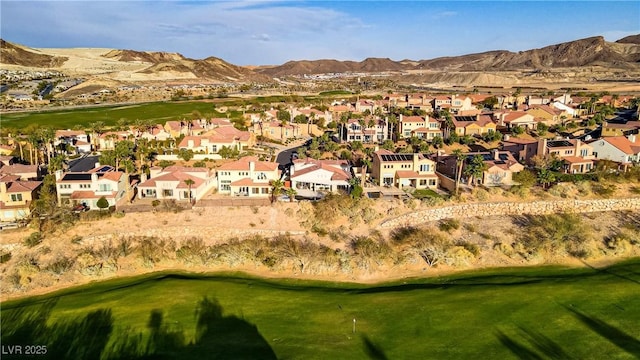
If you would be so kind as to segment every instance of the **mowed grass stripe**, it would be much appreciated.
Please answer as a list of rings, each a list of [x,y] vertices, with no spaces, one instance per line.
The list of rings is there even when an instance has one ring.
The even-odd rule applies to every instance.
[[[145,343],[155,337],[149,325],[152,312],[162,313],[163,331],[180,333],[184,338],[182,345],[157,350],[152,358],[197,358],[206,354],[211,358],[243,358],[242,349],[255,351],[256,358],[323,359],[396,358],[409,359],[485,359],[522,357],[592,359],[631,359],[640,354],[640,258],[600,270],[547,267],[479,271],[444,277],[408,280],[372,285],[292,280],[265,280],[237,274],[200,275],[164,273],[103,282],[61,291],[53,294],[2,303],[2,344],[14,341],[12,315],[20,311],[28,313],[47,301],[56,301],[47,323],[47,329],[59,329],[55,325],[86,317],[91,310],[108,309],[112,315],[110,322],[112,330],[107,348],[118,342],[115,335],[126,331],[143,334],[140,341]],[[221,314],[209,323],[208,330],[221,323],[226,330],[216,330],[215,336],[208,337],[196,329],[204,311],[196,306],[204,297],[219,303]],[[21,338],[26,342],[50,338],[46,331],[37,338]],[[353,318],[357,329],[353,334]]]

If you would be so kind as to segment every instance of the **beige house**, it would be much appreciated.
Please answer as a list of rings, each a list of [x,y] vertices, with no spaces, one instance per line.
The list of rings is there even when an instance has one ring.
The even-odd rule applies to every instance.
[[[416,153],[412,154],[396,153],[383,149],[375,152],[373,157],[372,172],[372,177],[377,185],[401,188],[404,187],[412,187],[418,189],[430,188],[434,189],[438,187],[438,178],[435,173],[436,167],[435,162],[422,154]]]
[[[60,170],[55,172],[58,201],[59,205],[72,204],[84,204],[93,210],[98,210],[97,201],[104,196],[108,202],[110,206],[117,206],[125,197],[128,185],[127,175],[123,172],[116,171],[112,166],[101,166],[86,172],[68,172],[64,173]]]
[[[39,167],[35,165],[26,165],[14,163],[9,165],[7,165],[0,163],[0,175],[14,175],[18,176],[22,180],[35,180],[40,179],[42,175]]]
[[[490,152],[483,152],[467,153],[463,164],[462,173],[460,177],[462,183],[469,183],[471,179],[464,175],[466,167],[470,164],[472,159],[478,155],[482,156],[486,167],[481,178],[474,179],[476,185],[492,186],[509,185],[513,185],[513,174],[523,170],[524,166],[517,161],[509,151],[503,151],[493,150]],[[456,156],[449,155],[440,158],[438,164],[438,172],[452,179],[456,178],[458,167]]]
[[[278,163],[272,162],[259,161],[257,157],[247,156],[236,161],[224,164],[217,169],[217,180],[218,192],[224,194],[229,194],[233,196],[264,197],[268,197],[271,193],[271,182],[280,179],[280,172],[278,168]]]
[[[491,132],[495,132],[497,126],[492,119],[491,115],[484,114],[480,115],[481,114],[473,116],[453,116],[453,122],[455,127],[455,131],[458,136],[463,136],[467,135],[471,136],[476,135],[482,135]]]
[[[150,170],[150,178],[142,181],[138,186],[138,197],[141,199],[172,199],[180,201],[185,200],[199,200],[210,190],[216,185],[216,181],[214,172],[206,168],[199,168],[171,166],[164,169],[155,167]]]
[[[526,129],[535,129],[537,126],[534,115],[531,114],[524,111],[508,111],[506,112],[494,113],[494,118],[498,125],[506,127],[510,129],[517,126],[523,127]]]
[[[255,145],[255,136],[247,131],[243,131],[239,130],[234,127],[225,126],[212,129],[201,135],[185,136],[178,145],[178,148],[190,149],[197,153],[210,154],[215,154],[219,152],[223,146],[241,151]]]
[[[17,175],[0,175],[0,221],[7,222],[11,222],[22,219],[28,218],[30,214],[30,207],[31,203],[37,196],[37,192],[43,182],[39,181],[21,181]]]
[[[582,142],[578,139],[569,139],[555,140],[539,139],[538,144],[537,155],[542,156],[547,155],[554,156],[563,160],[564,164],[564,171],[567,173],[585,173],[593,169],[595,156],[593,145]]]

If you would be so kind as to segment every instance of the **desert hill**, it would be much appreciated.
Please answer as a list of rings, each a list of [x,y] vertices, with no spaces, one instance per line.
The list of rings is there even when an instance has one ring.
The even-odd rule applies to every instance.
[[[372,72],[412,70],[434,70],[485,71],[536,70],[590,66],[601,66],[625,69],[640,69],[640,35],[625,37],[615,43],[607,42],[600,36],[583,39],[520,52],[512,52],[505,50],[498,50],[452,57],[442,57],[414,62],[410,60],[405,60],[398,62],[387,59],[367,59],[361,62],[329,60],[301,61],[291,61],[279,66],[256,70],[272,76],[277,76],[345,72]]]
[[[98,83],[102,80],[123,83],[156,82],[190,83],[209,82],[271,82],[272,78],[310,74],[335,73],[376,73],[387,72],[397,82],[441,87],[482,85],[493,86],[567,86],[571,87],[590,86],[599,82],[637,84],[640,78],[640,35],[632,35],[614,42],[607,42],[603,37],[599,36],[547,46],[542,48],[516,52],[497,50],[459,56],[420,60],[407,59],[396,61],[386,58],[369,58],[362,61],[340,61],[331,59],[291,61],[281,65],[261,66],[238,66],[215,57],[197,60],[188,58],[178,53],[89,48],[53,49],[47,48],[35,49],[2,41],[0,63],[7,69],[48,69],[61,71],[67,75],[81,77]]]
[[[8,42],[0,38],[0,63],[4,64],[24,66],[27,67],[52,68],[57,67],[68,59],[64,57],[53,56],[41,53],[36,50]]]

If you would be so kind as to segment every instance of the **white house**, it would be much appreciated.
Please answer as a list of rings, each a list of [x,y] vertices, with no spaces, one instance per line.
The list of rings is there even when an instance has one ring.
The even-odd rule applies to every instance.
[[[98,167],[86,172],[70,172],[64,173],[60,170],[55,172],[58,203],[62,205],[67,204],[84,204],[93,210],[99,210],[97,203],[100,198],[104,196],[108,202],[110,206],[116,206],[121,200],[125,198],[128,181],[127,175],[123,172],[116,171],[112,166],[102,166],[98,165]]]
[[[634,134],[627,137],[621,136],[605,137],[590,143],[590,144],[597,159],[604,159],[614,161],[623,164],[627,164],[640,161],[640,136]]]
[[[157,199],[192,200],[199,200],[210,190],[216,185],[215,176],[214,172],[206,168],[197,168],[189,167],[171,166],[164,169],[155,167],[150,170],[150,178],[142,181],[138,186],[138,197],[142,199],[147,198]],[[190,184],[188,180],[192,180]]]
[[[217,184],[219,193],[228,194],[235,196],[262,197],[266,197],[270,195],[271,191],[271,181],[280,179],[280,172],[278,168],[278,163],[273,162],[259,161],[257,157],[247,156],[236,161],[224,164],[217,169]]]
[[[295,189],[300,196],[307,197],[317,197],[321,196],[320,191],[325,191],[335,193],[341,191],[349,191],[350,186],[349,181],[352,177],[351,168],[347,160],[315,160],[311,158],[294,160],[290,168],[290,175],[291,187]]]

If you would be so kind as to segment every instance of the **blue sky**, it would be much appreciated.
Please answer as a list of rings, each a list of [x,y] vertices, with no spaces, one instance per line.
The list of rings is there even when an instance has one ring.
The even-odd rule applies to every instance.
[[[94,47],[177,52],[195,59],[215,56],[238,65],[256,65],[281,64],[290,60],[338,59],[360,61],[368,57],[386,57],[396,60],[408,59],[417,60],[495,50],[521,51],[602,34],[607,41],[614,41],[627,35],[640,33],[640,4],[636,1],[611,2],[581,1],[342,1],[164,1],[19,1],[1,0],[0,5],[0,35],[3,39],[32,47]]]

